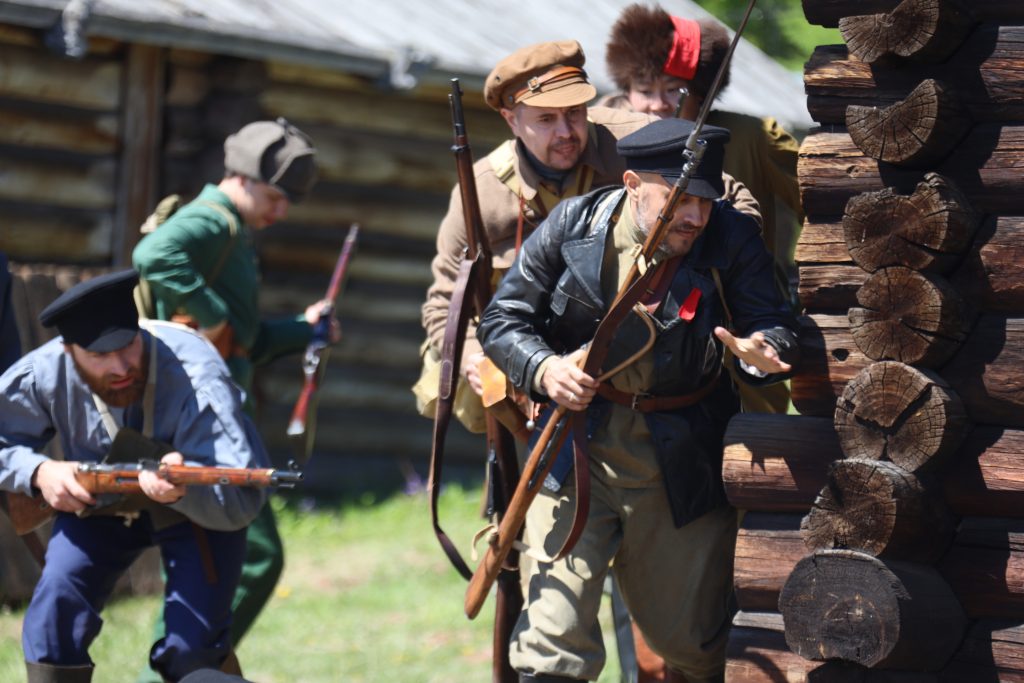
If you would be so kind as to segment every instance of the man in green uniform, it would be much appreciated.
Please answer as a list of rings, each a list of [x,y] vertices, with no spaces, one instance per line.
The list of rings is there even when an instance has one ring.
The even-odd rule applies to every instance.
[[[208,184],[194,201],[181,208],[136,246],[132,259],[151,294],[155,318],[182,320],[199,329],[219,350],[235,380],[246,393],[246,411],[253,413],[252,385],[253,367],[289,353],[302,351],[310,340],[313,328],[326,302],[313,303],[299,316],[277,321],[261,320],[258,308],[259,270],[251,230],[261,230],[286,217],[290,203],[303,200],[315,180],[315,150],[309,137],[282,118],[248,124],[225,140],[225,175],[218,185]],[[242,576],[233,605],[232,641],[236,646],[270,597],[283,568],[283,550],[270,505],[265,505],[247,533],[247,552]],[[331,320],[331,342],[340,340],[340,328],[336,319]]]

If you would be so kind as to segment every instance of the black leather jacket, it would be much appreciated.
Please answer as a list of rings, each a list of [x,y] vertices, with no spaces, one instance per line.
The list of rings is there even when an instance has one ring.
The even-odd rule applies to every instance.
[[[608,234],[623,203],[624,189],[606,188],[562,202],[528,239],[482,317],[477,333],[488,356],[503,370],[514,385],[542,400],[531,388],[538,364],[551,354],[567,354],[591,340],[608,304],[602,296],[601,271]],[[681,264],[655,317],[659,328],[653,352],[655,383],[647,390],[654,395],[676,395],[694,392],[713,378],[722,362],[723,346],[712,333],[715,326],[727,326],[727,318],[711,270],[718,269],[732,318],[734,333],[744,337],[761,330],[787,363],[796,363],[799,353],[796,341],[796,321],[774,284],[772,259],[763,244],[757,222],[721,201],[716,201],[707,227]],[[738,398],[726,372],[717,386],[700,404],[668,412],[646,413],[645,418],[654,440],[675,522],[680,526],[725,503],[721,480],[722,438],[728,419],[738,411]],[[646,327],[632,314],[617,332],[606,367],[631,354],[647,337]],[[606,419],[611,405],[597,397],[587,412],[589,432]],[[689,323],[679,318],[679,308],[694,289],[701,290],[695,317]],[[738,374],[756,385],[785,379],[780,374],[758,379],[742,371]]]

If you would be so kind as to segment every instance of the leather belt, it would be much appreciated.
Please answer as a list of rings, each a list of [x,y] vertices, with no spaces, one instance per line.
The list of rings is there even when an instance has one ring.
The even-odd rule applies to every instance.
[[[616,389],[607,383],[603,383],[597,388],[597,393],[604,398],[615,403],[643,413],[652,412],[665,412],[693,405],[709,395],[718,382],[721,373],[716,373],[714,377],[705,385],[696,391],[686,394],[670,396],[662,396],[639,393],[633,394]]]

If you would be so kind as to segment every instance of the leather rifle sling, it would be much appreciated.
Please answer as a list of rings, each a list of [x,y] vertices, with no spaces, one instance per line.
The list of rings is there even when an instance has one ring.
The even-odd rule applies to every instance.
[[[553,557],[554,561],[563,558],[570,552],[582,534],[589,513],[590,495],[589,457],[586,443],[586,410],[574,413],[569,419],[572,432],[574,461],[574,478],[576,489],[576,499],[572,525],[559,551]],[[597,377],[618,327],[632,311],[634,305],[640,302],[648,292],[648,282],[666,270],[665,266],[670,260],[655,268],[650,268],[631,285],[616,306],[608,312],[597,328],[582,370],[593,377]],[[670,276],[662,279],[670,281]]]
[[[467,581],[472,577],[472,572],[451,540],[440,526],[438,518],[438,499],[443,466],[443,457],[446,435],[453,412],[462,351],[472,305],[471,297],[466,296],[468,284],[473,278],[479,259],[473,260],[462,258],[448,311],[441,354],[439,392],[436,403],[428,489],[430,497],[431,522],[436,536],[450,562]]]

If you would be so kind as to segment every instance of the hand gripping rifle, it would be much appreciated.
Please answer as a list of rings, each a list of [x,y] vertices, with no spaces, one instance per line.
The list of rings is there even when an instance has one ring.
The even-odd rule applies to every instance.
[[[454,142],[452,148],[456,163],[467,243],[460,266],[446,321],[434,425],[429,483],[431,518],[436,537],[453,566],[468,580],[471,575],[470,569],[438,522],[437,504],[446,433],[452,414],[464,343],[471,314],[481,315],[492,296],[493,269],[491,248],[480,210],[458,79],[452,79],[450,97]],[[518,470],[513,432],[525,434],[525,418],[510,399],[505,398],[485,409],[489,491],[488,498],[488,515],[502,516],[517,484]],[[495,571],[495,578],[499,582],[493,640],[492,679],[495,683],[518,681],[518,676],[508,663],[508,646],[513,626],[522,606],[522,596],[518,578],[517,561],[512,557],[505,572]]]
[[[164,464],[153,460],[144,460],[137,463],[119,464],[105,464],[90,462],[79,462],[75,475],[78,482],[91,494],[141,494],[138,476],[142,471],[151,471],[172,484],[209,486],[218,485],[262,488],[267,487],[292,488],[302,480],[302,472],[264,468],[230,468]],[[7,511],[16,533],[21,536],[34,530],[53,516],[55,512],[41,497],[9,492],[6,496]]]
[[[586,347],[580,361],[582,370],[601,381],[618,371],[600,372],[618,327],[640,300],[659,269],[653,260],[666,236],[674,214],[687,189],[691,176],[699,165],[704,151],[704,142],[699,138],[733,54],[756,0],[750,0],[746,12],[705,100],[683,152],[682,174],[674,184],[653,228],[640,248],[634,262],[608,310],[598,325],[593,339]],[[495,533],[491,535],[486,552],[473,574],[466,592],[464,606],[465,613],[471,619],[477,615],[507,556],[511,551],[525,521],[528,508],[538,493],[567,435],[567,409],[559,404],[554,411],[530,454],[505,514]],[[581,418],[585,413],[576,413],[573,419],[574,439],[585,438],[585,424]],[[570,535],[558,556],[563,556],[575,541],[576,532]],[[577,458],[576,467],[587,467],[587,463]],[[581,498],[588,494],[578,491],[577,495]]]
[[[331,320],[334,314],[335,304],[345,277],[349,261],[358,237],[359,228],[358,224],[352,224],[345,239],[324,298],[328,303],[322,308],[317,322],[314,326],[312,337],[305,351],[302,363],[304,383],[294,407],[287,430],[287,435],[298,447],[302,462],[307,461],[311,453],[316,419],[315,400],[320,381],[325,370],[329,349]]]

